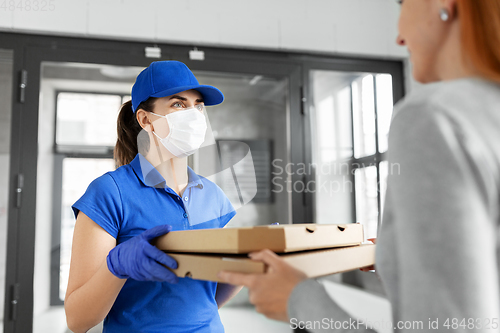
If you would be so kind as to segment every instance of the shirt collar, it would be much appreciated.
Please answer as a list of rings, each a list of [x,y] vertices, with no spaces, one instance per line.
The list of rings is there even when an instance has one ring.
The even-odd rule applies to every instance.
[[[187,168],[188,178],[188,186],[186,187],[196,186],[200,188],[201,189],[203,189],[203,184],[200,176],[197,174],[188,166]]]
[[[138,153],[134,159],[130,163],[137,176],[146,186],[153,187],[161,187],[166,188],[168,187],[164,179],[161,175],[156,169],[142,154]],[[199,175],[197,175],[188,165],[187,169],[188,177],[188,183],[187,187],[197,186],[201,189],[203,189],[203,184]]]

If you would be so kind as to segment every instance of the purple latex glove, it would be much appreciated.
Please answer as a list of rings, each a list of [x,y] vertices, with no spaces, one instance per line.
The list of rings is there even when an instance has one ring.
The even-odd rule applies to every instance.
[[[120,278],[129,278],[140,281],[152,281],[178,283],[178,277],[165,266],[175,269],[178,267],[176,261],[171,257],[154,246],[150,243],[153,239],[171,231],[171,225],[161,225],[152,228],[118,245],[110,251],[107,257],[107,266],[111,273]]]

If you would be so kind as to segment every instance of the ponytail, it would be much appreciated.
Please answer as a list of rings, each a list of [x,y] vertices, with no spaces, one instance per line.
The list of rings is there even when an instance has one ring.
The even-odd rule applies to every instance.
[[[144,153],[148,151],[149,143],[149,139],[148,135],[141,136],[141,139],[138,147],[138,137],[142,130],[142,128],[139,124],[136,117],[136,113],[133,112],[131,99],[122,105],[118,115],[117,124],[117,141],[114,150],[114,155],[115,165],[117,168],[130,163],[138,153],[140,147],[140,151]],[[151,112],[153,109],[156,98],[150,98],[140,104],[137,109],[142,109]]]

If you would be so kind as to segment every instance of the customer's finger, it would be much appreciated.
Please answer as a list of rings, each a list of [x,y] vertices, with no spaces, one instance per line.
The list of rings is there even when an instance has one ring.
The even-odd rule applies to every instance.
[[[284,260],[271,250],[266,249],[261,251],[257,252],[250,253],[249,256],[252,260],[262,261],[263,262],[270,267],[275,268],[282,266],[285,263]]]
[[[217,274],[218,278],[222,280],[223,282],[228,283],[234,285],[242,285],[247,287],[251,286],[253,281],[255,280],[254,274],[247,274],[234,272],[222,271]]]

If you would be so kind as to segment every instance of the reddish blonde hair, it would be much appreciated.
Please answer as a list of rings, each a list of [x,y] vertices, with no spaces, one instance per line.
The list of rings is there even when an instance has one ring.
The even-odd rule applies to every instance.
[[[462,50],[465,61],[469,64],[483,77],[500,83],[500,0],[457,0],[457,8],[461,26],[461,34]]]

